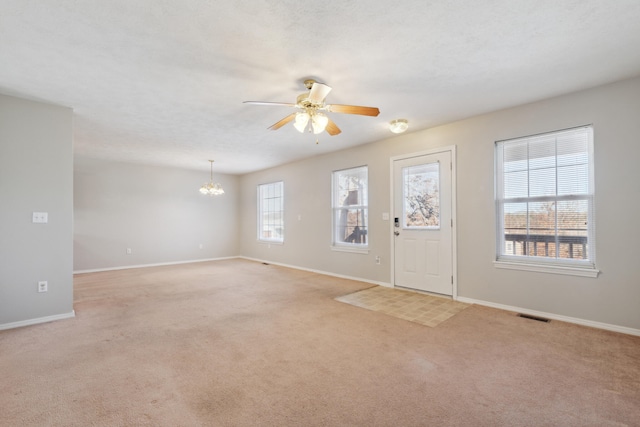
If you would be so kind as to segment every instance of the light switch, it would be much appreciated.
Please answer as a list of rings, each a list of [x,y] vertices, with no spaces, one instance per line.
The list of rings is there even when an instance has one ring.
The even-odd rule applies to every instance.
[[[34,223],[48,223],[48,213],[46,212],[33,212],[32,221]]]
[[[388,221],[390,217],[389,218],[389,213],[387,212],[383,212],[382,215],[382,220]]]

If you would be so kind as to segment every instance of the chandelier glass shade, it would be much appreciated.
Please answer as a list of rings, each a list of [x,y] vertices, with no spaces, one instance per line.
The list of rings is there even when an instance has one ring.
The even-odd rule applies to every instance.
[[[210,182],[203,184],[199,191],[204,195],[208,195],[215,196],[224,194],[224,190],[220,183],[214,183],[213,181],[212,168],[214,160],[209,160],[211,168]]]

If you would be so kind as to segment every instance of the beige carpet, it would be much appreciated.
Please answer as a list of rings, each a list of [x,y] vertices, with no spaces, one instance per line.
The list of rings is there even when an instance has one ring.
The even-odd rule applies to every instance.
[[[337,302],[334,298],[372,287],[368,284],[243,260],[222,261],[78,275],[75,279],[76,318],[0,332],[0,426],[481,426],[636,426],[640,424],[640,338],[558,322],[543,323],[518,317],[513,313],[472,305],[433,328]]]
[[[470,305],[445,298],[410,291],[379,286],[373,287],[337,298],[335,300],[366,309],[383,313],[395,317],[427,326],[434,327],[458,313]]]

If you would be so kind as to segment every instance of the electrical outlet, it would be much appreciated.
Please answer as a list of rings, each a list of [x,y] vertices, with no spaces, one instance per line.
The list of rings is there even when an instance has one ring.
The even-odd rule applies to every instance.
[[[48,282],[46,281],[39,281],[38,284],[38,292],[40,293],[49,291],[48,290]]]
[[[32,222],[35,223],[48,223],[48,213],[46,212],[33,212],[32,217]]]
[[[130,255],[131,253],[132,255],[132,250],[131,248],[127,248],[126,250],[126,254]]]
[[[375,264],[380,265],[381,263],[381,261],[380,256],[376,256],[375,259]]]

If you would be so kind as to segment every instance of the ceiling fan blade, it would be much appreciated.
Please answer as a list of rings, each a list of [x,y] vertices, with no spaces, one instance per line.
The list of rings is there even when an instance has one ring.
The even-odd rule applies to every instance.
[[[338,113],[353,114],[369,116],[378,116],[380,112],[378,108],[372,107],[359,106],[349,105],[335,105],[327,105],[326,107],[327,111],[332,112]]]
[[[252,101],[244,101],[243,103],[251,104],[256,105],[278,106],[284,106],[295,107],[296,105],[297,104],[290,103],[272,102]]]
[[[330,119],[329,118],[327,125],[325,129],[332,137],[341,133],[341,131],[335,123]]]
[[[320,83],[314,82],[310,91],[308,98],[311,102],[318,104],[322,103],[331,90],[332,88],[324,84]]]
[[[297,113],[292,113],[268,128],[272,130],[276,130],[280,128],[286,124],[294,120],[295,117]]]

